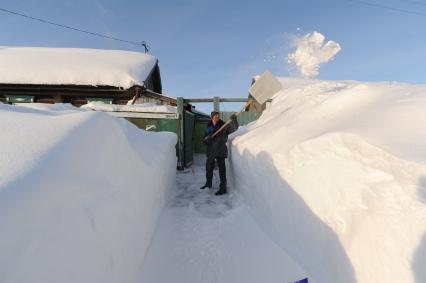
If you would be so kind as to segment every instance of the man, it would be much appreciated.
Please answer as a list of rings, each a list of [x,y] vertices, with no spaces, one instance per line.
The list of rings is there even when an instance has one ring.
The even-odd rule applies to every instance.
[[[239,126],[236,115],[234,114],[230,117],[231,123],[213,138],[212,135],[222,127],[225,123],[219,118],[219,114],[216,110],[211,113],[211,119],[209,122],[205,131],[203,143],[207,146],[206,175],[206,184],[199,189],[212,188],[213,171],[216,159],[219,168],[220,184],[220,188],[214,195],[221,195],[227,193],[227,184],[226,175],[225,158],[227,158],[228,152],[226,144],[228,140],[228,135],[233,132],[237,130]]]

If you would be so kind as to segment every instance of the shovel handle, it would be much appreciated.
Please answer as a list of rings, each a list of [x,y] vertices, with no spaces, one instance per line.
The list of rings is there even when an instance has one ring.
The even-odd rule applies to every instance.
[[[221,126],[216,132],[211,135],[211,138],[213,138],[219,134],[221,132],[231,123],[231,119],[229,119],[226,123]],[[253,99],[249,99],[245,105],[239,112],[238,112],[234,114],[238,117],[253,101]]]

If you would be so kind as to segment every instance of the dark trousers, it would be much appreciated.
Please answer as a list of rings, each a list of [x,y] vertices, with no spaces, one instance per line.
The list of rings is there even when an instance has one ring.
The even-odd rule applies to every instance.
[[[225,158],[222,158],[219,157],[215,158],[207,158],[206,165],[206,185],[210,187],[212,186],[213,172],[215,164],[215,160],[216,160],[219,168],[220,184],[220,188],[222,188],[226,189],[227,180],[226,179],[226,173]]]

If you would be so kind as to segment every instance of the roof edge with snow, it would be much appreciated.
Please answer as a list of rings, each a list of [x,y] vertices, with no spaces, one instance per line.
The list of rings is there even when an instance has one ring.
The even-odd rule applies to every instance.
[[[156,57],[141,52],[117,50],[87,49],[79,48],[55,48],[33,47],[0,47],[0,84],[19,85],[58,85],[65,86],[69,85],[86,86],[108,86],[126,89],[136,86],[140,86],[144,85],[146,80],[153,74],[158,62]]]

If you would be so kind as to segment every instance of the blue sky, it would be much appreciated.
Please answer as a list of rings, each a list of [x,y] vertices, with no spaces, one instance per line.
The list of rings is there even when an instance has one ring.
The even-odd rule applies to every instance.
[[[373,81],[400,81],[414,83],[426,83],[426,4],[405,0],[364,0],[371,2],[425,14],[420,16],[367,6],[344,0],[245,1],[205,0],[192,1],[80,0],[68,1],[38,0],[24,0],[20,1],[0,0],[0,7],[80,28],[134,41],[147,41],[151,47],[151,53],[159,58],[165,94],[173,96],[196,97],[246,97],[252,76],[269,69],[278,75],[288,76],[289,72],[284,58],[291,50],[291,36],[317,31],[325,35],[327,40],[334,40],[341,45],[342,50],[333,61],[326,64],[320,70],[319,79],[347,79]],[[0,12],[0,45],[22,46],[77,47],[133,50],[142,50],[141,48],[123,43],[102,39],[66,30],[6,14]]]

